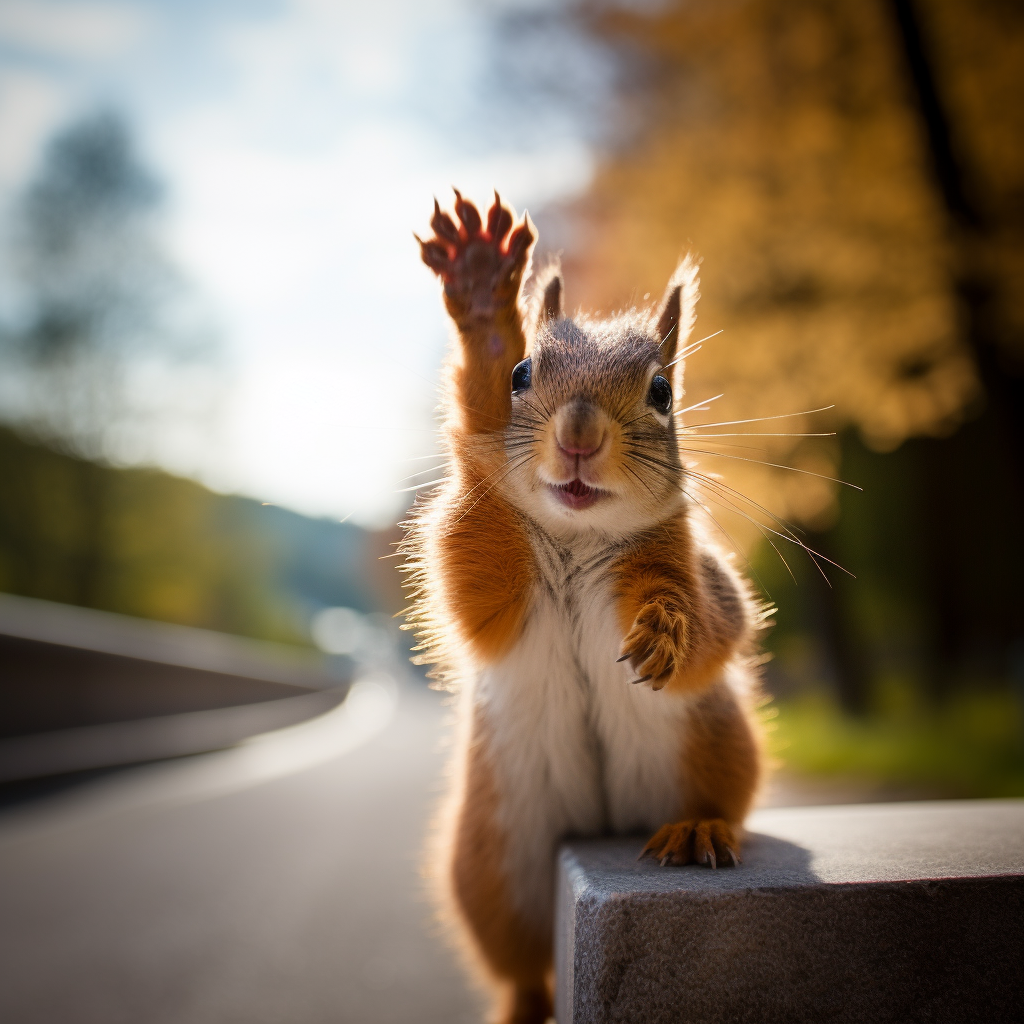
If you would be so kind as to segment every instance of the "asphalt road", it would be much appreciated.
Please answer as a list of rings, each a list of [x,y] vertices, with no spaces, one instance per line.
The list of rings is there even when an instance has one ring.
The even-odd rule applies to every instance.
[[[359,683],[347,702],[321,719],[249,741],[229,751],[122,770],[6,807],[0,813],[0,1020],[14,1024],[291,1024],[405,1022],[456,1024],[481,1020],[481,999],[467,987],[454,956],[434,926],[419,870],[427,821],[440,789],[446,712],[439,697],[411,679],[397,684],[383,678]]]

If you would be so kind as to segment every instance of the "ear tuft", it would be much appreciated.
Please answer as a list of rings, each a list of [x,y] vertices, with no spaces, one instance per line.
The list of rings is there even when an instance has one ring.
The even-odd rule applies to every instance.
[[[547,319],[561,319],[563,315],[563,284],[561,276],[557,274],[550,279],[543,292],[543,316]]]
[[[675,359],[676,352],[682,350],[691,331],[696,317],[695,308],[699,295],[698,262],[688,254],[672,275],[657,314],[656,332],[661,344],[662,364],[667,365]]]
[[[564,318],[564,287],[559,264],[556,259],[538,274],[534,294],[538,296],[539,304],[537,320],[538,326],[548,321]]]

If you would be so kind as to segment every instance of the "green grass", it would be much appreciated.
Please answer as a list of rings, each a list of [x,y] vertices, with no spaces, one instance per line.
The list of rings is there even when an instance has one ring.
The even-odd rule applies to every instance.
[[[922,707],[908,688],[889,684],[873,714],[862,719],[846,716],[829,696],[816,692],[776,702],[766,713],[770,721],[770,749],[785,770],[809,776],[863,779],[873,785],[903,787],[949,797],[995,797],[1024,796],[1024,716],[1018,696],[1007,690],[959,693],[939,708]]]

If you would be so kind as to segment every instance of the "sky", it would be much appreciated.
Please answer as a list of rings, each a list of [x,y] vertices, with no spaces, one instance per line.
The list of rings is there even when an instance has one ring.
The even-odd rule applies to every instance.
[[[554,32],[530,39],[516,75],[510,75],[503,17],[546,7],[545,0],[374,0],[253,0],[249,2],[0,0],[0,215],[10,208],[34,171],[49,137],[76,118],[106,106],[122,112],[136,131],[143,160],[168,186],[163,238],[180,268],[207,301],[223,343],[215,416],[198,431],[165,424],[148,438],[136,457],[200,479],[217,490],[243,493],[314,515],[382,526],[407,506],[410,476],[431,463],[415,460],[436,451],[436,384],[448,332],[436,282],[420,262],[412,231],[425,232],[434,196],[450,204],[452,184],[485,203],[495,187],[519,210],[569,198],[585,189],[593,171],[593,142],[576,107],[527,87],[547,75],[574,77],[577,94],[598,95],[609,78],[582,42]]]

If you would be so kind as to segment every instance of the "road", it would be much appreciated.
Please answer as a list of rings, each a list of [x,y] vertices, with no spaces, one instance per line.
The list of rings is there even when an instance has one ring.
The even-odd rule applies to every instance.
[[[439,695],[397,671],[360,680],[341,706],[318,719],[249,740],[230,750],[116,771],[0,808],[0,1021],[16,1024],[400,1024],[468,1024],[483,1019],[482,997],[469,987],[433,917],[420,869],[430,814],[440,795],[449,712]],[[776,805],[862,798],[864,794],[801,790],[778,778],[763,802]]]
[[[14,1024],[293,1024],[403,1022],[456,1024],[481,1020],[481,998],[468,988],[454,957],[434,925],[420,870],[424,837],[443,771],[446,709],[438,696],[411,679],[395,683],[383,677],[359,683],[345,705],[318,720],[254,739],[232,750],[119,771],[4,808],[0,818],[0,1020]]]

